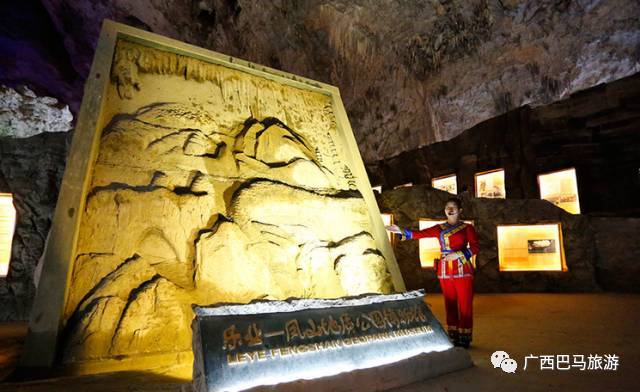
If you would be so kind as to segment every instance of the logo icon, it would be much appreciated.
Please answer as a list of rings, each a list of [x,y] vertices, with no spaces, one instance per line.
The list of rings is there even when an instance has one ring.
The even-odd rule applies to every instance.
[[[509,354],[504,351],[497,351],[492,354],[490,359],[492,364],[493,364],[494,368],[500,368],[506,373],[515,373],[517,367],[517,363],[514,359],[510,358]]]

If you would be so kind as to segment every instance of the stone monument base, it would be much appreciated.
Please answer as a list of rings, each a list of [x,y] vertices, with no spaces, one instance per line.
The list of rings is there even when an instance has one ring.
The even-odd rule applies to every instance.
[[[193,322],[194,369],[193,384],[196,391],[240,390],[265,391],[329,390],[334,391],[372,391],[390,389],[472,366],[471,358],[465,350],[453,347],[442,327],[425,304],[423,290],[398,294],[372,295],[334,299],[296,299],[284,301],[259,301],[244,305],[221,305],[213,307],[194,307],[196,316]]]
[[[393,363],[373,368],[355,370],[350,372],[311,380],[303,380],[270,386],[262,386],[249,389],[250,392],[267,391],[287,392],[292,391],[330,391],[335,392],[358,391],[382,391],[395,388],[463,369],[473,366],[470,356],[463,348],[455,347],[445,351],[422,354]]]

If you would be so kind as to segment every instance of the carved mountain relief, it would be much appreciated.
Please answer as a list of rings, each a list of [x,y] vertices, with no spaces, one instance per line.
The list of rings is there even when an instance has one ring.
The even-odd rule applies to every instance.
[[[220,302],[247,302],[253,299],[284,299],[290,297],[336,297],[372,292],[389,293],[393,287],[385,261],[372,236],[367,206],[355,186],[348,166],[341,160],[331,108],[324,99],[296,98],[294,93],[280,90],[252,75],[239,84],[236,72],[204,63],[201,80],[189,80],[193,83],[218,85],[222,100],[212,93],[206,106],[187,100],[149,102],[144,92],[151,80],[160,87],[166,77],[157,66],[137,67],[140,56],[128,63],[116,55],[115,69],[127,69],[128,75],[142,79],[123,88],[119,78],[113,78],[112,97],[115,108],[130,107],[138,102],[147,103],[130,112],[116,112],[104,128],[83,215],[66,308],[63,357],[66,362],[191,350],[191,304],[205,305]],[[181,56],[141,47],[142,54],[166,60]],[[226,74],[235,72],[229,83],[209,81]],[[236,88],[239,97],[233,100],[224,89]],[[241,94],[259,96],[247,106]],[[256,117],[252,114],[282,114],[286,120],[273,116]],[[131,44],[124,45],[127,50],[138,50]]]

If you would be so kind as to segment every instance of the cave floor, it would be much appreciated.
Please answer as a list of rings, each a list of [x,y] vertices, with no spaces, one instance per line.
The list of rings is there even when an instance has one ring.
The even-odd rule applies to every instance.
[[[399,388],[394,392],[441,391],[615,391],[638,390],[636,371],[640,366],[640,295],[603,293],[599,294],[478,294],[474,301],[474,341],[470,351],[475,367]],[[136,373],[113,373],[108,374],[17,383],[0,383],[0,391],[190,391],[189,384],[172,379]],[[523,370],[525,356],[548,356],[569,355],[572,364],[575,355],[585,355],[585,363],[589,354],[604,356],[613,354],[619,357],[617,370],[581,370],[577,367],[567,370],[541,368],[539,359],[528,360],[527,370]],[[26,330],[25,323],[0,323],[0,377],[5,378],[11,371],[20,353]],[[517,372],[510,374],[492,366],[490,356],[496,350],[506,351],[518,364]],[[428,294],[427,302],[439,320],[444,321],[444,310],[442,296],[438,294]]]

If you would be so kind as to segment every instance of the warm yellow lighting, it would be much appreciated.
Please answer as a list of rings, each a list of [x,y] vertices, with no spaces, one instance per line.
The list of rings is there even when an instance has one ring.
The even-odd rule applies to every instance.
[[[503,169],[499,169],[475,174],[475,193],[476,197],[493,198],[506,198],[505,181],[505,174]]]
[[[434,259],[439,259],[441,254],[440,246],[438,238],[422,238],[418,240],[419,242],[419,253],[420,263],[422,268],[434,268]],[[420,230],[428,228],[438,224],[442,224],[446,220],[419,219],[419,228]],[[473,221],[464,220],[465,223],[473,225]],[[475,254],[472,258],[472,263],[475,268]]]
[[[8,272],[11,255],[11,247],[15,225],[16,213],[13,203],[12,194],[0,194],[0,276],[5,277]]]
[[[456,175],[455,174],[447,176],[432,179],[432,186],[433,188],[442,190],[453,194],[457,194],[457,184]]]
[[[381,216],[384,226],[388,226],[394,224],[393,215],[394,214],[382,213],[381,212]],[[390,232],[387,232],[387,235],[389,239],[389,241],[392,241],[393,236],[392,235]]]
[[[580,209],[576,173],[575,168],[539,175],[538,180],[541,199],[549,201],[555,205],[573,214],[580,214]]]
[[[551,224],[497,226],[498,242],[499,264],[501,271],[566,271],[560,222]]]
[[[407,183],[395,186],[393,189],[395,190],[396,189],[407,187],[411,187],[414,185],[410,182],[408,183]]]
[[[99,102],[99,113],[85,105],[82,110],[93,115],[85,124],[71,155],[78,158],[65,172],[67,198],[59,206],[54,232],[65,242],[55,242],[44,257],[51,270],[42,277],[48,281],[48,298],[40,291],[36,309],[62,308],[47,312],[46,323],[34,320],[35,325],[45,325],[46,336],[58,337],[58,326],[65,324],[65,340],[58,343],[65,367],[91,372],[173,365],[176,354],[190,362],[192,304],[241,303],[256,299],[333,298],[370,293],[386,293],[405,289],[388,243],[377,236],[383,234],[380,221],[371,219],[379,213],[374,200],[358,196],[370,194],[369,185],[355,180],[367,176],[335,88],[281,76],[245,63],[236,67],[226,55],[207,56],[206,52],[160,40],[147,41],[136,31],[134,40],[110,41],[121,33],[114,31],[103,35],[97,58],[114,63],[92,74],[113,75],[87,91],[95,94],[85,102]],[[39,349],[52,352],[53,341],[46,347],[32,347],[29,360],[39,364]],[[66,293],[63,305],[54,293]]]

